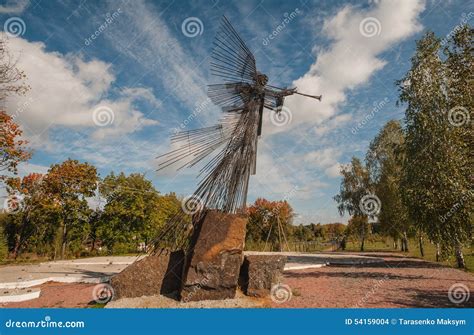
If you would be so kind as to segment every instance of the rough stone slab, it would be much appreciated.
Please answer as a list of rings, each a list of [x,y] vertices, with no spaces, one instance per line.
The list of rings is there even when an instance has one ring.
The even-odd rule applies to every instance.
[[[191,239],[181,294],[181,300],[186,302],[190,301],[211,300],[234,298],[238,282],[239,273],[243,258],[242,253],[244,247],[247,219],[245,215],[228,214],[213,210],[208,210],[200,221],[195,224],[195,230]]]
[[[179,290],[181,286],[181,282],[184,259],[184,251],[177,251],[169,253],[163,253],[159,255],[151,255],[140,260],[132,264],[111,279],[111,283],[114,290],[114,299],[129,297],[133,297],[148,296],[160,294],[168,294]]]
[[[287,258],[282,255],[246,255],[242,265],[239,280],[239,284],[246,295],[260,297],[268,296],[273,285],[279,283],[282,276]]]

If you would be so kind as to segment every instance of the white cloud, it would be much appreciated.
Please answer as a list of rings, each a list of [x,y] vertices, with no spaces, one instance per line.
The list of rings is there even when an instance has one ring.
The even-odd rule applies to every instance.
[[[156,99],[150,89],[142,88],[126,88],[117,93],[112,91],[112,84],[115,80],[115,76],[109,64],[99,60],[86,61],[79,55],[72,54],[64,55],[58,52],[48,52],[43,42],[30,42],[21,38],[10,38],[7,45],[18,60],[17,66],[27,74],[27,83],[31,88],[24,97],[12,96],[7,100],[7,109],[19,122],[24,127],[27,137],[37,138],[30,143],[34,146],[48,146],[48,131],[58,126],[76,128],[89,128],[92,132],[94,138],[99,139],[131,133],[149,125],[157,125],[157,121],[145,117],[142,112],[135,108],[135,103],[140,100],[145,101],[155,106],[159,106],[160,102]],[[113,122],[102,127],[98,127],[94,120],[94,109],[105,106],[112,111]],[[1,38],[6,38],[3,32]]]
[[[338,161],[342,154],[342,151],[337,148],[331,147],[327,148],[313,151],[306,153],[303,157],[303,161],[306,163],[304,164],[324,170],[324,173],[329,177],[334,178],[339,176],[340,163]]]
[[[268,144],[260,139],[257,163],[257,175],[251,176],[250,183],[250,194],[255,197],[260,197],[264,196],[273,199],[286,199],[290,201],[303,200],[310,199],[322,189],[328,187],[327,183],[323,182],[315,177],[314,170],[307,170],[303,169],[303,163],[296,166],[291,163],[295,161],[291,156],[287,157],[277,157],[272,153]]]
[[[260,144],[257,160],[257,175],[251,176],[250,183],[250,191],[256,195],[262,196],[264,193],[273,195],[273,196],[281,198],[288,194],[298,186],[294,183],[292,183],[292,174],[285,169],[285,166],[277,162],[268,151]]]
[[[205,73],[201,69],[209,67],[209,60],[207,56],[208,49],[204,55],[197,55],[191,47],[196,45],[199,37],[193,38],[185,38],[182,43],[175,34],[182,34],[179,28],[174,34],[152,4],[141,1],[135,1],[131,4],[127,5],[113,29],[108,30],[103,34],[119,52],[138,63],[145,69],[147,74],[156,76],[156,80],[163,86],[164,91],[185,105],[189,114],[196,108],[196,104],[207,101],[207,83]],[[214,123],[220,113],[217,107],[209,106],[200,117],[201,121]],[[111,11],[117,4],[111,2]]]
[[[398,1],[383,1],[375,3],[370,9],[364,10],[348,5],[340,10],[333,16],[325,20],[323,26],[323,33],[332,42],[325,48],[314,48],[316,60],[305,74],[293,82],[293,86],[302,92],[314,95],[324,95],[321,102],[299,96],[289,96],[285,102],[292,114],[292,122],[284,127],[277,127],[268,122],[268,118],[264,120],[268,135],[284,131],[286,136],[304,136],[308,138],[315,136],[322,138],[332,131],[345,125],[352,120],[352,114],[340,114],[340,110],[346,101],[348,92],[368,83],[372,75],[384,67],[386,62],[379,56],[384,52],[392,48],[398,43],[422,29],[417,17],[424,10],[424,0],[402,0]],[[340,159],[343,153],[342,149],[332,147],[301,154],[293,158],[293,162],[304,161],[306,166],[311,166],[323,171],[328,177],[333,178],[339,177]],[[367,18],[374,18],[380,22],[380,28],[373,37],[366,37],[360,31],[361,22]],[[309,185],[315,177],[310,175],[305,176]],[[268,166],[274,165],[271,161]]]
[[[304,162],[321,168],[326,168],[333,165],[337,163],[337,159],[341,156],[341,152],[334,148],[326,148],[324,149],[318,150],[310,152],[304,155]]]
[[[315,135],[320,136],[320,137],[325,135],[331,131],[345,125],[347,123],[352,120],[352,115],[350,114],[341,114],[333,117],[329,119],[314,127],[314,131]]]
[[[0,6],[0,14],[19,14],[23,12],[27,7],[29,4],[29,0],[7,0],[5,4],[1,5]]]
[[[307,73],[292,83],[302,92],[315,95],[323,94],[323,99],[321,103],[301,96],[291,96],[286,100],[286,104],[293,114],[293,119],[290,126],[294,128],[301,126],[307,127],[319,125],[339,112],[339,108],[345,103],[347,92],[368,83],[371,76],[377,71],[383,68],[386,63],[379,55],[388,50],[403,40],[422,29],[417,17],[424,8],[424,0],[400,0],[398,1],[380,1],[368,10],[364,10],[348,5],[343,8],[334,16],[325,21],[323,27],[323,34],[332,41],[327,48],[316,50],[316,61],[311,66]],[[370,37],[363,36],[359,29],[361,22],[367,18],[374,18],[380,22],[380,34]],[[271,132],[277,132],[289,129],[278,128],[268,124]],[[315,127],[316,132],[321,132],[321,127]]]
[[[340,163],[336,163],[325,169],[325,171],[326,175],[332,178],[340,177],[341,175],[340,173],[341,165]]]

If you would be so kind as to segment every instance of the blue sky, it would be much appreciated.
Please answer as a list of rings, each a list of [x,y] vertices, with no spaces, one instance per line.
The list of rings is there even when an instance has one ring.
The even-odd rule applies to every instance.
[[[333,197],[340,187],[339,165],[347,163],[353,155],[363,158],[369,142],[388,119],[403,119],[403,106],[396,107],[397,92],[394,82],[408,70],[415,43],[427,29],[444,38],[459,24],[472,21],[474,6],[472,1],[415,0],[385,1],[218,1],[70,1],[20,0],[0,2],[1,37],[7,39],[20,67],[26,72],[31,90],[23,97],[10,97],[6,103],[7,110],[22,126],[34,152],[31,162],[21,167],[21,173],[45,172],[50,165],[71,158],[93,163],[104,178],[110,171],[144,172],[161,193],[173,191],[185,197],[195,190],[197,169],[156,171],[156,156],[169,150],[169,134],[184,123],[186,130],[216,123],[221,112],[206,99],[206,84],[218,82],[209,74],[209,58],[212,42],[221,16],[226,15],[255,54],[258,69],[269,76],[271,85],[296,87],[305,93],[323,95],[322,103],[295,95],[285,102],[287,121],[282,125],[272,121],[270,110],[265,114],[263,135],[259,144],[257,175],[250,178],[249,198],[288,199],[297,213],[296,223],[347,221],[338,215]]]

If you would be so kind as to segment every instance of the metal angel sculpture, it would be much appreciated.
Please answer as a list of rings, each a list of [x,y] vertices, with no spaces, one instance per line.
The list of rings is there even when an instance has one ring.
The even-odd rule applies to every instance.
[[[204,176],[193,196],[201,202],[202,207],[216,209],[229,213],[235,213],[245,208],[250,175],[256,174],[257,147],[258,140],[262,133],[262,121],[264,109],[268,109],[277,114],[281,113],[285,97],[290,95],[297,94],[320,100],[322,96],[314,96],[297,92],[296,88],[284,89],[268,85],[268,77],[257,70],[255,58],[245,43],[224,15],[214,42],[214,46],[211,57],[211,73],[221,79],[223,83],[208,85],[208,95],[212,102],[222,108],[224,115],[219,124],[210,127],[180,132],[171,137],[172,142],[178,142],[178,148],[160,156],[159,170],[178,162],[182,162],[181,167],[191,167],[215,153],[199,173]]]
[[[194,211],[205,209],[215,209],[228,213],[236,213],[244,209],[246,205],[249,181],[249,177],[256,173],[257,150],[258,140],[262,133],[263,110],[268,109],[276,113],[281,113],[286,96],[296,94],[320,100],[322,96],[315,96],[297,92],[295,88],[279,88],[268,84],[268,77],[257,70],[255,58],[245,43],[225,16],[221,19],[221,25],[213,43],[211,74],[221,79],[222,83],[208,85],[208,96],[213,103],[220,107],[225,114],[218,124],[210,127],[180,132],[172,136],[171,141],[177,148],[159,157],[159,170],[180,162],[180,168],[192,167],[207,158],[208,162],[201,168],[199,175],[203,177],[192,197]],[[177,233],[172,223],[160,236],[162,237]],[[171,221],[179,221],[179,217]]]

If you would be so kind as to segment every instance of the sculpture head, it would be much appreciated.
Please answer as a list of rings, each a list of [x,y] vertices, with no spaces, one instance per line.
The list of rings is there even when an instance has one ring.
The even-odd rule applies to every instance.
[[[268,77],[266,75],[259,72],[257,72],[255,80],[258,85],[265,86],[268,82]]]

